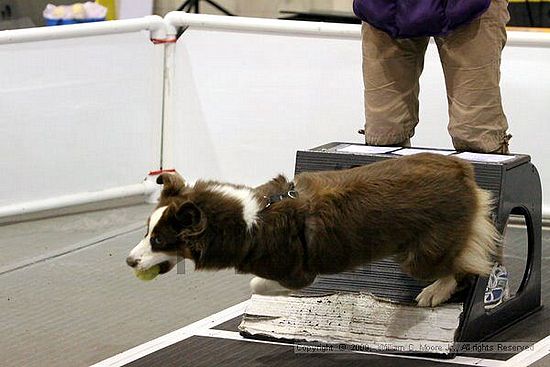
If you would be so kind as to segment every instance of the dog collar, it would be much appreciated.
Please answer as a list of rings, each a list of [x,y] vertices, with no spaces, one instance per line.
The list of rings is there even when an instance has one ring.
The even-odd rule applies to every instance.
[[[292,199],[296,199],[298,197],[298,193],[294,188],[294,184],[292,184],[291,189],[285,193],[280,193],[269,196],[264,196],[264,199],[268,199],[265,207],[263,208],[265,209],[269,208],[272,204],[283,200],[288,198]]]

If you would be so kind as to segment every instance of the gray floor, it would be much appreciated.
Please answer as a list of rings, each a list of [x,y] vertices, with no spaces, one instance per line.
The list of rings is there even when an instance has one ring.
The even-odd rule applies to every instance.
[[[233,271],[210,273],[193,272],[192,265],[188,264],[186,274],[170,273],[151,282],[142,282],[136,279],[124,262],[127,252],[143,237],[145,220],[151,212],[152,206],[142,205],[9,225],[0,227],[0,324],[2,328],[0,335],[1,366],[87,366],[186,325],[249,298],[248,282],[251,276],[236,275]]]

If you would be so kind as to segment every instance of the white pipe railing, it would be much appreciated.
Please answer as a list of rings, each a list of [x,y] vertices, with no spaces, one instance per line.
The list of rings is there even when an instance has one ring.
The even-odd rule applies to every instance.
[[[507,46],[523,47],[546,48],[550,48],[550,32],[540,31],[522,31],[508,30],[507,35]]]
[[[9,205],[0,208],[0,219],[25,215],[41,212],[89,204],[111,200],[142,196],[145,203],[147,199],[155,194],[159,190],[159,186],[149,179],[142,182],[142,183],[92,192],[88,192],[68,195],[40,200]]]
[[[47,27],[38,27],[32,28],[0,31],[0,44],[10,44],[62,39],[75,38],[113,34],[129,33],[141,31],[150,31],[152,40],[164,40],[166,37],[167,24],[163,18],[159,16],[147,16],[142,18],[86,23]]]
[[[175,11],[168,13],[165,17],[165,21],[169,24],[168,34],[175,34],[175,27],[186,26],[198,28],[242,31],[253,32],[265,32],[283,34],[320,36],[349,39],[360,39],[361,35],[361,26],[356,24],[326,23],[320,22],[268,19],[263,18],[233,17],[216,15],[196,14]],[[508,33],[508,45],[512,46],[533,47],[550,47],[550,33],[538,31],[518,31],[510,30]]]
[[[272,19],[245,17],[235,17],[215,15],[196,14],[174,11],[169,13],[165,17],[166,22],[174,27],[183,26],[188,26],[200,28],[217,29],[233,30],[255,32],[266,32],[283,34],[320,36],[342,38],[347,38],[360,39],[360,26],[352,24],[331,23]]]

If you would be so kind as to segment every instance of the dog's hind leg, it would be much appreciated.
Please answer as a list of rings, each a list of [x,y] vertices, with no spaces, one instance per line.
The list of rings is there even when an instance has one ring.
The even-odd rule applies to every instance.
[[[457,283],[456,279],[454,275],[448,275],[437,280],[433,283],[422,290],[420,294],[416,298],[417,303],[418,301],[418,306],[423,307],[433,307],[438,305],[448,300],[452,295],[455,291],[457,287]]]
[[[291,290],[282,286],[279,282],[272,280],[266,279],[259,277],[254,277],[250,282],[250,287],[253,294],[256,294],[272,296],[281,295],[288,295],[291,291]]]

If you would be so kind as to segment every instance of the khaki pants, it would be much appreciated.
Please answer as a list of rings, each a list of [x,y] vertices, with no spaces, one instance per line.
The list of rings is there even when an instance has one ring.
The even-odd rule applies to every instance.
[[[506,33],[505,26],[509,19],[506,0],[492,0],[489,9],[477,19],[456,29],[446,36],[435,38],[444,73],[447,93],[449,118],[448,130],[456,150],[507,153],[509,136],[507,134],[508,124],[502,108],[499,83],[501,52],[506,42]],[[428,36],[406,39],[393,39],[386,33],[363,22],[362,30],[363,50],[363,71],[365,100],[365,135],[367,144],[378,145],[401,145],[414,135],[414,130],[419,120],[418,111],[419,78],[424,67],[424,56],[429,40]]]

